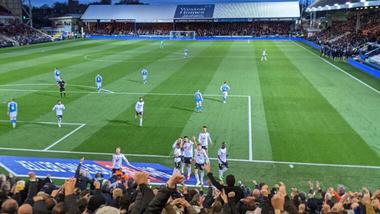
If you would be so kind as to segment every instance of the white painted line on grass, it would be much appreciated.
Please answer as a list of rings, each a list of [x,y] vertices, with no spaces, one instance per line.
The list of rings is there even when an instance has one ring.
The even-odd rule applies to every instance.
[[[85,126],[87,124],[83,124],[81,125],[72,131],[61,138],[53,143],[53,144],[50,145],[44,149],[42,150],[45,151],[46,151],[53,147],[73,134]]]
[[[370,89],[375,92],[379,94],[380,94],[380,91],[376,89],[359,79],[349,73],[341,68],[333,64],[327,60],[318,55],[310,50],[297,43],[293,41],[296,45],[304,49],[311,54],[316,56],[326,63],[338,70],[342,72],[351,78],[357,81]]]
[[[22,123],[37,124],[42,124],[53,125],[57,125],[57,122],[47,122],[31,121],[17,121],[17,123]],[[66,125],[77,126],[83,125],[85,123],[77,123],[63,122],[62,125]],[[9,120],[0,120],[0,122],[9,122]]]
[[[122,92],[112,91],[111,94],[120,95],[134,95],[161,96],[194,96],[194,94],[176,93],[158,93],[138,92]],[[35,92],[54,93],[59,93],[59,91],[48,90],[28,89],[16,89],[4,88],[0,88],[0,91],[24,92]],[[78,94],[98,94],[98,92],[94,91],[95,92],[77,91],[66,91],[67,93]],[[202,96],[207,97],[220,97],[223,95],[217,94],[202,94]],[[247,95],[227,95],[230,97],[238,97],[245,98],[249,96]]]
[[[264,164],[279,164],[288,165],[293,164],[291,165],[308,166],[326,167],[349,168],[353,168],[372,169],[376,169],[376,170],[380,169],[380,166],[353,165],[347,164],[329,164],[319,163],[297,162],[274,161],[264,160],[256,160],[236,159],[228,159],[228,161],[235,162],[259,163]],[[0,150],[9,151],[35,152],[48,153],[71,154],[79,154],[84,155],[82,154],[93,155],[110,156],[110,158],[114,153],[89,152],[72,151],[56,150],[46,150],[32,149],[12,148],[0,147]],[[135,157],[143,157],[160,158],[173,159],[169,156],[160,155],[140,154],[125,154],[126,156]],[[217,160],[217,158],[209,158],[212,160]]]
[[[253,159],[252,144],[252,127],[251,110],[251,96],[248,96],[248,136],[249,140],[248,138],[249,148],[248,146],[249,150],[249,160],[251,161]]]

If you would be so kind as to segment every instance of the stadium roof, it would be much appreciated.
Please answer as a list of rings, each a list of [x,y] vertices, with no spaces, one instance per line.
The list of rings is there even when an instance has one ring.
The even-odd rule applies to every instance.
[[[174,20],[187,20],[222,19],[298,19],[300,16],[299,1],[280,1],[278,2],[261,2],[239,3],[231,3],[184,5],[177,5],[173,4],[167,5],[90,5],[82,16],[81,19],[85,21],[94,21],[98,20],[106,22],[113,20],[129,20],[140,23],[170,22],[174,22]]]
[[[308,7],[306,11],[309,12],[327,11],[332,10],[350,9],[354,8],[369,7],[378,7],[380,4],[380,0],[318,0]]]

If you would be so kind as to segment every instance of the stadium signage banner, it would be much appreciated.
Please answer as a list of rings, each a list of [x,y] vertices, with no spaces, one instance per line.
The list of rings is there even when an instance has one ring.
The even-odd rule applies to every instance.
[[[52,178],[59,179],[66,179],[74,176],[80,160],[74,159],[42,158],[40,157],[27,157],[5,156],[0,156],[0,165],[9,172],[20,177],[27,177],[29,172],[34,172],[39,177],[45,177],[49,174]],[[133,162],[128,166],[124,166],[124,170],[129,176],[133,176],[136,172],[143,171],[149,173],[151,184],[165,184],[172,174],[172,169],[162,165],[153,163],[137,163]],[[85,160],[82,166],[82,170],[87,170],[92,178],[95,174],[101,172],[105,178],[109,178],[112,174],[111,169],[112,164],[111,161],[103,161]],[[193,177],[188,184],[195,184],[195,179]]]
[[[177,19],[204,19],[211,18],[213,17],[215,5],[211,4],[206,4],[204,5],[178,5],[176,9],[175,16],[174,18]]]

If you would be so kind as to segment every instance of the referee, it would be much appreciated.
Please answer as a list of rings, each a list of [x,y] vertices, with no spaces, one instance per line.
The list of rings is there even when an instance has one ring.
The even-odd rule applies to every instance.
[[[58,82],[58,86],[60,91],[60,96],[61,98],[66,97],[65,86],[66,83],[65,82],[62,78],[61,81]]]

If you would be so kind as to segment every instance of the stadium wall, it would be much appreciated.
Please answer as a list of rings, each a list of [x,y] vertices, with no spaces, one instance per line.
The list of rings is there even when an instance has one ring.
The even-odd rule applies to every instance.
[[[378,70],[374,68],[367,65],[361,63],[357,61],[352,58],[349,58],[348,61],[349,64],[354,67],[377,78],[380,78],[380,70]]]

